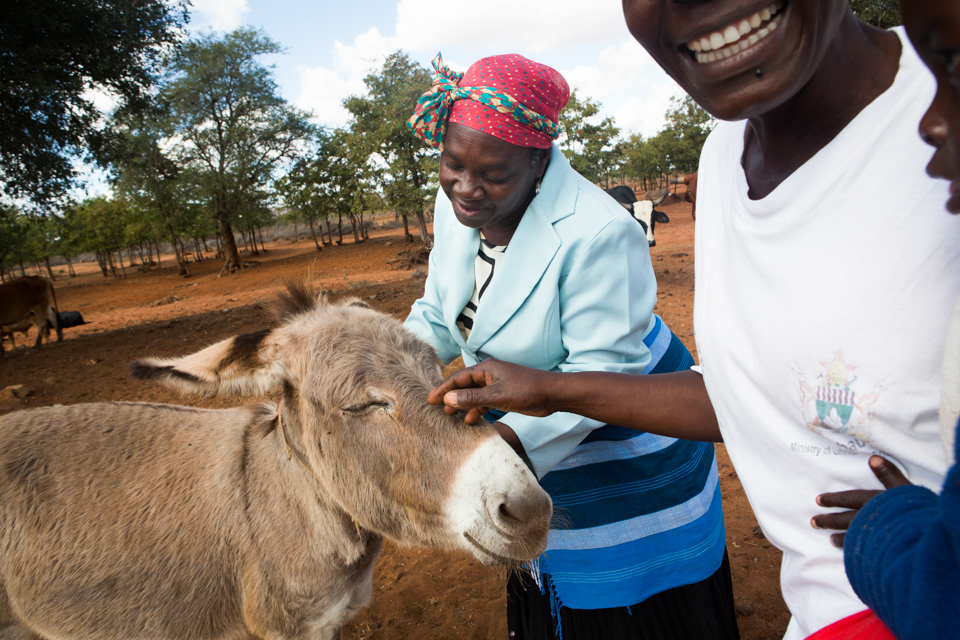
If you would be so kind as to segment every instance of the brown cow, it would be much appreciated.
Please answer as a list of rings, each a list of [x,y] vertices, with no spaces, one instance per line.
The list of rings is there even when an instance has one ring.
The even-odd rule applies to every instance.
[[[49,280],[38,276],[25,276],[0,285],[0,326],[9,327],[17,331],[22,331],[29,327],[31,313],[38,330],[35,347],[39,348],[50,325],[55,328],[58,341],[62,341],[62,329],[59,322],[59,313],[52,284]],[[2,342],[0,342],[0,350],[2,350]]]
[[[279,327],[231,338],[181,358],[141,360],[132,367],[133,375],[197,394],[278,393],[283,402],[217,410],[170,405],[120,402],[47,407],[0,416],[0,640],[334,640],[342,624],[369,602],[374,562],[384,536],[402,544],[467,550],[483,563],[519,566],[544,550],[552,511],[550,498],[513,450],[489,425],[474,427],[426,402],[428,392],[442,380],[436,352],[394,320],[357,300],[332,304],[295,285],[275,306]]]
[[[687,174],[682,178],[671,180],[671,184],[683,184],[687,185],[687,190],[684,199],[688,202],[692,203],[692,215],[695,221],[696,215],[696,197],[698,173],[691,174]]]
[[[0,352],[2,352],[4,341],[9,338],[11,345],[11,349],[16,348],[14,336],[15,332],[20,332],[26,337],[30,328],[36,324],[33,311],[29,315],[18,323],[13,325],[0,325]],[[47,338],[49,341],[49,326],[47,332]]]

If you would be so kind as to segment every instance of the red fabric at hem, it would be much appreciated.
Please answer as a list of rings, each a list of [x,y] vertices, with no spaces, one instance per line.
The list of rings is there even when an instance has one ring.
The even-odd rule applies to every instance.
[[[894,635],[872,611],[868,609],[838,621],[818,631],[807,638],[807,640],[895,640]]]

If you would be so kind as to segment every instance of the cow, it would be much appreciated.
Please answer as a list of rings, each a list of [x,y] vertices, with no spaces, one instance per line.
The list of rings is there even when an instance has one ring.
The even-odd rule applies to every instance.
[[[13,325],[0,325],[0,355],[2,355],[3,343],[8,338],[11,344],[11,349],[17,348],[14,337],[16,332],[22,333],[25,338],[30,328],[36,324],[33,311],[28,316],[17,323]],[[47,338],[49,342],[49,326],[47,332]]]
[[[279,393],[280,402],[217,410],[172,405],[118,402],[46,407],[0,415],[0,638],[24,640],[210,640],[214,639],[331,640],[340,636],[340,626],[370,601],[375,560],[385,537],[401,544],[465,550],[483,563],[516,568],[543,552],[552,513],[551,499],[525,464],[490,425],[470,426],[427,402],[428,392],[443,380],[435,350],[408,332],[399,322],[356,299],[332,303],[301,282],[281,293],[272,308],[279,327],[226,339],[185,357],[143,359],[130,366],[134,378],[158,381],[177,390],[207,395]]]
[[[66,311],[59,313],[58,317],[61,328],[69,328],[86,324],[88,324],[83,318],[81,313],[77,311]]]
[[[30,322],[36,322],[38,332],[35,348],[39,348],[50,325],[55,328],[58,341],[62,341],[62,329],[59,322],[59,313],[52,283],[47,279],[37,276],[25,276],[0,285],[0,327],[22,327],[12,329],[23,332]]]
[[[647,200],[639,201],[630,187],[624,185],[620,185],[604,190],[610,195],[622,206],[639,222],[647,237],[649,247],[656,246],[654,231],[657,222],[664,224],[670,221],[668,215],[658,210],[654,208],[664,201],[669,193],[668,190],[647,193]]]
[[[4,325],[0,326],[0,350],[5,339],[9,338],[12,348],[16,347],[14,336],[15,332],[20,332],[26,337],[30,328],[36,325],[34,312],[31,312],[28,316],[15,325]],[[58,319],[61,330],[81,325],[88,324],[82,317],[81,313],[77,311],[68,311],[58,313]],[[46,330],[46,338],[49,342],[50,330],[50,325],[48,322]]]
[[[671,184],[683,184],[687,185],[687,190],[684,199],[688,202],[692,203],[692,216],[695,221],[696,217],[696,198],[698,173],[688,174],[682,177],[670,181]]]

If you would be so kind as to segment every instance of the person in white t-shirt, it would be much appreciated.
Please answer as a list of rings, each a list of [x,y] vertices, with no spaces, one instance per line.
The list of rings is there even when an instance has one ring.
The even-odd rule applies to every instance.
[[[448,411],[470,409],[468,421],[479,417],[478,406],[541,415],[561,410],[665,435],[724,442],[766,536],[783,551],[782,593],[793,615],[786,638],[892,637],[852,591],[844,572],[842,551],[830,544],[830,531],[810,527],[811,518],[824,510],[815,501],[821,493],[881,486],[866,461],[876,453],[902,469],[911,482],[937,489],[948,466],[940,444],[937,417],[940,359],[952,304],[960,290],[960,229],[945,218],[931,222],[927,213],[941,205],[948,188],[923,174],[929,153],[916,134],[916,125],[934,93],[934,83],[901,31],[882,31],[865,25],[853,15],[846,0],[795,0],[755,6],[732,0],[697,3],[658,3],[624,0],[624,11],[630,31],[673,78],[721,122],[706,143],[700,163],[696,241],[695,330],[703,377],[688,371],[648,380],[613,374],[549,374],[490,360],[457,373],[431,394],[431,402],[446,402]]]

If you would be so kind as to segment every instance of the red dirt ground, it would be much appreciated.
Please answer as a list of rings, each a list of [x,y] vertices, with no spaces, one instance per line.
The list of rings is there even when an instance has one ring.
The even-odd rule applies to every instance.
[[[220,262],[210,259],[190,265],[193,276],[180,279],[169,256],[162,267],[145,273],[127,267],[125,279],[104,279],[94,265],[82,265],[76,278],[58,277],[55,285],[60,311],[79,310],[90,324],[65,330],[65,341],[46,345],[38,352],[21,346],[0,359],[0,388],[22,383],[33,391],[21,408],[110,400],[167,402],[208,407],[235,406],[243,400],[185,398],[156,385],[131,379],[127,368],[130,361],[149,355],[168,356],[190,353],[222,338],[267,327],[270,321],[258,306],[286,277],[310,274],[316,285],[334,293],[361,297],[379,310],[402,319],[423,289],[423,278],[406,271],[391,270],[387,262],[404,249],[401,230],[372,232],[368,242],[330,247],[316,253],[311,241],[267,243],[268,252],[252,259],[258,262],[238,275],[219,278]],[[403,548],[387,543],[378,560],[372,604],[344,628],[345,640],[393,640],[412,637],[489,640],[506,638],[504,570],[482,566],[466,554]],[[779,591],[780,554],[763,537],[722,444],[717,446],[729,550],[741,635],[746,640],[772,640],[781,637],[790,618]],[[657,227],[658,244],[651,252],[659,286],[657,312],[695,354],[692,334],[694,225],[687,202],[661,206],[672,222]]]

